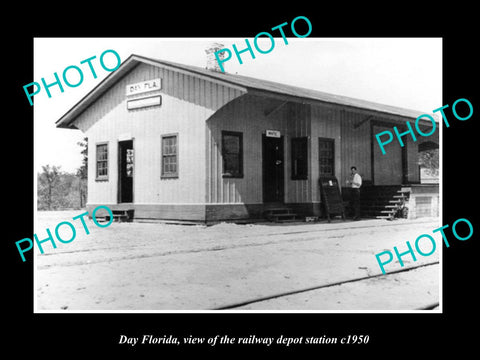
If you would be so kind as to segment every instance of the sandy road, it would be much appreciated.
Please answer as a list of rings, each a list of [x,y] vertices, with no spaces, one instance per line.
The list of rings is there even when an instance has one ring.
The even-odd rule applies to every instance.
[[[288,293],[272,294],[265,298],[245,300],[241,303],[228,304],[222,309],[249,310],[261,310],[276,309],[295,310],[299,309],[306,310],[317,310],[321,304],[321,310],[372,310],[376,309],[391,310],[425,310],[438,308],[438,281],[439,263],[431,263],[405,269],[384,275],[380,275],[381,279],[375,276],[365,277],[316,286],[305,289],[297,289]],[[372,290],[377,291],[379,296],[375,297],[371,294]],[[405,291],[408,291],[408,296],[405,296]]]
[[[418,221],[397,221],[369,220],[357,222],[335,221],[331,223],[275,225],[265,224],[246,225],[224,224],[209,227],[140,223],[115,223],[107,228],[98,228],[89,220],[90,235],[78,233],[76,238],[71,244],[59,244],[57,249],[45,249],[45,254],[36,257],[37,310],[207,310],[299,289],[381,274],[373,254],[405,243],[439,226],[438,218]],[[362,310],[415,309],[439,300],[439,265],[413,270],[397,276],[376,277],[362,283],[345,285],[303,294],[247,305],[241,309],[282,310]],[[46,227],[54,227],[58,222],[70,219],[80,212],[39,213],[36,230],[40,235]],[[414,261],[405,256],[406,267],[439,261],[438,251],[432,255]],[[398,262],[390,264],[386,271],[400,269]]]

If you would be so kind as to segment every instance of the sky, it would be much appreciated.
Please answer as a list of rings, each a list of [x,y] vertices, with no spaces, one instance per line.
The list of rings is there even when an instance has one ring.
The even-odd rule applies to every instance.
[[[248,52],[242,54],[243,65],[239,63],[235,56],[223,64],[226,72],[254,77],[282,83],[419,111],[429,113],[442,105],[442,38],[288,38],[288,46],[280,37],[275,39],[275,47],[267,55],[255,52],[256,58],[252,59]],[[232,43],[240,50],[246,47],[244,38],[34,38],[34,81],[40,83],[43,77],[48,85],[55,81],[54,72],[61,78],[65,68],[74,65],[82,69],[84,77],[83,82],[75,88],[68,87],[62,82],[64,89],[63,94],[56,85],[50,88],[51,98],[47,96],[44,88],[34,98],[34,159],[36,172],[41,171],[41,165],[59,165],[63,171],[74,172],[81,165],[82,157],[77,142],[82,140],[84,135],[80,130],[56,129],[55,122],[97,85],[110,73],[102,68],[99,62],[100,55],[106,50],[115,50],[123,61],[133,54],[202,67],[206,65],[205,49],[214,42],[222,43],[233,52]],[[94,79],[88,65],[80,61],[96,56],[92,62],[98,78]],[[267,49],[271,46],[269,38],[259,38],[259,48]],[[116,62],[111,53],[104,57],[107,66],[114,67]],[[74,70],[68,72],[68,79],[73,83],[79,81]],[[26,95],[25,106],[30,106]]]

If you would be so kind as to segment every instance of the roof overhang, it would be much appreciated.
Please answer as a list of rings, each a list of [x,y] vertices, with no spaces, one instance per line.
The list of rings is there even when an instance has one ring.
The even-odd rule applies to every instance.
[[[118,69],[111,73],[77,103],[58,120],[56,122],[56,127],[61,128],[71,128],[76,129],[76,127],[73,123],[74,120],[94,102],[95,102],[97,98],[103,94],[118,81],[117,80],[124,76],[139,64],[139,63],[132,54]]]
[[[212,77],[210,77],[201,71],[196,71],[194,67],[189,67],[174,63],[156,60],[133,54],[122,63],[118,69],[111,73],[77,103],[58,120],[56,122],[56,127],[63,128],[77,129],[74,123],[75,119],[99,98],[103,94],[113,86],[123,77],[131,71],[137,66],[142,63],[154,66],[158,66],[181,73],[192,75],[192,74],[199,78],[206,79],[212,81]],[[239,84],[214,77],[213,81],[242,91],[247,92],[246,87],[237,85]]]
[[[55,126],[62,128],[76,129],[75,120],[91,105],[122,78],[141,63],[161,67],[181,73],[190,75],[230,87],[252,95],[261,96],[280,99],[284,101],[291,101],[308,104],[320,104],[324,106],[341,107],[370,116],[383,118],[387,117],[393,121],[402,121],[416,119],[425,113],[421,112],[338,95],[292,86],[255,78],[212,71],[193,66],[153,59],[133,54],[121,64],[119,68],[110,74],[58,120]],[[419,124],[427,126],[432,125],[430,120],[418,119]],[[433,116],[434,120],[438,123],[437,117]]]

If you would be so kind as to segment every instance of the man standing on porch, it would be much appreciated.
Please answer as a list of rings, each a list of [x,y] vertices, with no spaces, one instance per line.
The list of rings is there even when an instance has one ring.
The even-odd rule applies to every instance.
[[[354,215],[353,219],[358,220],[360,216],[360,188],[362,184],[362,179],[360,175],[358,174],[356,166],[352,166],[351,169],[351,180],[347,180],[347,184],[351,185],[352,190],[351,193],[351,200],[352,206],[354,210]]]

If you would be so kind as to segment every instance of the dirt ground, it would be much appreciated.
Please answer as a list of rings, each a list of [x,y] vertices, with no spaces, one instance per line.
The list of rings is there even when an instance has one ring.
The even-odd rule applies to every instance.
[[[40,240],[46,238],[46,227],[54,233],[55,226],[62,221],[69,221],[75,225],[77,237],[70,243],[64,244],[57,241],[57,249],[53,248],[50,242],[43,243],[45,254],[35,256],[35,298],[37,312],[48,311],[209,310],[244,303],[238,310],[349,310],[415,310],[440,301],[441,264],[421,267],[410,271],[389,275],[389,271],[402,269],[397,259],[385,266],[387,274],[362,281],[336,285],[286,296],[277,296],[284,293],[382,274],[374,254],[397,247],[405,252],[407,239],[412,245],[420,234],[431,234],[437,241],[437,251],[428,257],[418,256],[415,262],[409,254],[402,257],[406,268],[439,261],[442,244],[441,239],[431,231],[441,225],[438,218],[392,221],[372,219],[352,222],[337,220],[331,222],[275,224],[267,223],[242,225],[223,223],[212,226],[151,223],[114,223],[104,228],[97,227],[91,219],[85,222],[91,234],[86,234],[80,221],[71,219],[83,211],[58,211],[54,212],[38,212],[35,230]],[[62,226],[59,233],[62,238],[69,239],[72,234],[68,226]],[[257,298],[270,298],[264,301],[249,303]]]

